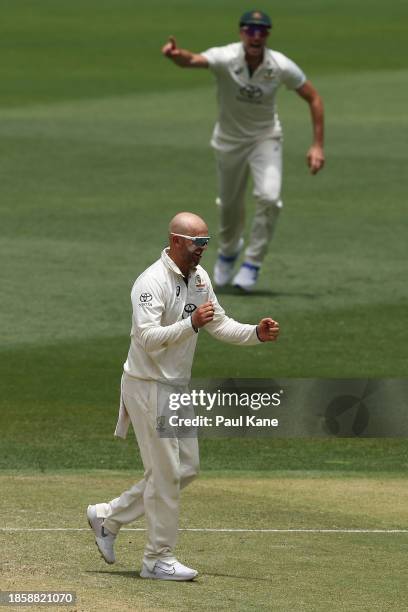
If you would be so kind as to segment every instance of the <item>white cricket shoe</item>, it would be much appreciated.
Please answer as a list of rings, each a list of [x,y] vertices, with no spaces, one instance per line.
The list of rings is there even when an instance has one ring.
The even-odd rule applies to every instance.
[[[233,279],[232,284],[236,287],[238,287],[247,292],[252,291],[257,281],[258,276],[259,272],[259,267],[252,264],[248,262],[244,262],[241,266],[238,272]]]
[[[115,563],[114,543],[116,538],[116,534],[114,534],[107,529],[102,524],[104,520],[103,518],[98,518],[96,512],[96,506],[90,504],[87,509],[87,517],[89,525],[93,531],[95,536],[95,542],[99,550],[101,555],[106,562],[106,563],[111,564]]]
[[[238,249],[235,255],[231,256],[226,256],[222,254],[219,254],[215,264],[213,275],[215,285],[219,287],[224,286],[230,282],[232,278],[235,264],[241,250],[242,250],[244,243],[242,237],[239,242]]]
[[[198,574],[196,570],[186,567],[178,561],[167,562],[162,560],[157,560],[152,571],[148,569],[144,562],[140,575],[141,578],[146,578],[162,580],[185,581],[193,580]]]

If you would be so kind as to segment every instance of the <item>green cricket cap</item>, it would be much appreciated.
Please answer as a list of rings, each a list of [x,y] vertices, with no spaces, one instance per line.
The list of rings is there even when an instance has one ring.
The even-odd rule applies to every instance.
[[[239,22],[239,26],[241,27],[249,25],[257,25],[266,27],[270,28],[272,27],[272,23],[270,18],[267,14],[262,12],[258,10],[252,10],[244,13],[241,17]]]

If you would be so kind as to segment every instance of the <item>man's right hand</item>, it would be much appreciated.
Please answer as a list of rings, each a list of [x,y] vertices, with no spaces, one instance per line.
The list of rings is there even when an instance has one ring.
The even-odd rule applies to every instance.
[[[214,314],[214,307],[211,301],[210,301],[203,304],[196,309],[193,313],[191,317],[193,326],[198,329],[205,325],[209,322],[213,320]]]
[[[178,47],[174,36],[170,36],[167,43],[162,48],[162,54],[171,60],[177,65],[184,68],[208,68],[208,61],[204,56],[192,52],[186,49],[182,49]]]
[[[162,47],[162,54],[172,59],[180,55],[180,50],[177,46],[176,40],[174,36],[170,36],[167,43]]]

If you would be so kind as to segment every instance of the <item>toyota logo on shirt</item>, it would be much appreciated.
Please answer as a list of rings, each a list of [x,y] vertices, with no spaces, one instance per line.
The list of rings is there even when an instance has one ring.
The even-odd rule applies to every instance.
[[[250,100],[255,100],[261,98],[263,94],[263,92],[261,88],[257,86],[251,85],[246,85],[242,87],[241,87],[239,91],[239,92],[241,96]]]
[[[183,318],[186,318],[190,316],[195,311],[197,307],[195,304],[189,303],[184,306]]]
[[[142,303],[146,303],[151,301],[152,299],[152,295],[149,293],[142,293],[140,296],[140,300]]]

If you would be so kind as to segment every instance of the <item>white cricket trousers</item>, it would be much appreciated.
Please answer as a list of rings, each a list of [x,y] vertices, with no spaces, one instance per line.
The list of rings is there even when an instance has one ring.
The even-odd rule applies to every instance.
[[[256,206],[250,234],[248,247],[245,251],[245,260],[253,265],[260,266],[266,254],[282,204],[280,197],[282,181],[282,138],[270,138],[265,140],[249,144],[241,145],[230,151],[215,150],[218,180],[218,190],[220,210],[219,252],[226,257],[235,256],[239,249],[239,244],[244,231],[245,221],[245,193],[249,176],[251,172],[254,187],[253,194],[256,199]]]
[[[170,438],[160,437],[157,430],[157,382],[137,380],[124,375],[122,387],[123,400],[134,428],[144,467],[144,478],[110,502],[96,505],[97,516],[104,518],[104,526],[113,533],[118,533],[121,526],[128,524],[145,514],[147,525],[147,542],[144,554],[144,561],[151,571],[158,559],[175,560],[173,551],[176,544],[178,533],[180,489],[186,486],[197,476],[199,468],[198,438]]]

